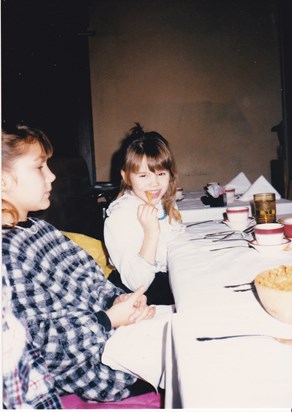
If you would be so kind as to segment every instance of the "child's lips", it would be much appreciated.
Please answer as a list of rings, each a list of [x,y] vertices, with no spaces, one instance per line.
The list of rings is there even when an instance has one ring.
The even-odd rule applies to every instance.
[[[152,200],[152,196],[151,196],[150,192],[146,191],[146,193],[147,199],[149,204],[151,204]]]
[[[151,202],[151,200],[153,200],[159,198],[160,194],[160,189],[159,191],[155,191],[155,192],[148,191],[146,192],[148,201]]]

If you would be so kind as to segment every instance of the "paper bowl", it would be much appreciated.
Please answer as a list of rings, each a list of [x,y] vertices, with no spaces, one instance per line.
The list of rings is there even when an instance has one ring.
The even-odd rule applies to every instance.
[[[260,301],[265,310],[273,317],[283,322],[292,324],[292,266],[283,265],[278,268],[267,270],[258,274],[254,280],[256,291]]]
[[[284,235],[288,238],[292,239],[292,216],[287,216],[280,219],[279,218],[279,223],[283,224],[284,226]]]
[[[256,240],[259,245],[275,245],[280,244],[283,242],[284,232],[284,225],[280,223],[265,223],[261,224],[257,224],[254,228],[254,232]]]

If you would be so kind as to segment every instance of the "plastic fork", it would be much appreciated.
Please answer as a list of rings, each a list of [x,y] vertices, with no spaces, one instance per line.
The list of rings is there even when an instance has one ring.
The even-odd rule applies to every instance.
[[[217,340],[221,340],[237,338],[257,337],[261,337],[274,339],[276,341],[283,344],[287,344],[292,345],[292,338],[284,338],[276,337],[271,335],[259,334],[244,334],[240,335],[234,335],[214,337],[200,337],[196,338],[197,341],[202,342]]]
[[[205,221],[201,221],[185,225],[187,226],[185,227],[189,227],[197,225],[211,222],[218,223],[222,223],[222,220],[207,220]]]

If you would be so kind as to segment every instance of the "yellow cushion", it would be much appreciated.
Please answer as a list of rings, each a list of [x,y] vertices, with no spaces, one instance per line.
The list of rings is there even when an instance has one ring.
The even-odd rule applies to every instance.
[[[103,271],[105,277],[108,277],[111,272],[114,268],[108,264],[108,260],[103,244],[100,240],[93,238],[89,236],[77,233],[63,231],[62,233],[82,248],[89,254],[90,254],[99,265]]]

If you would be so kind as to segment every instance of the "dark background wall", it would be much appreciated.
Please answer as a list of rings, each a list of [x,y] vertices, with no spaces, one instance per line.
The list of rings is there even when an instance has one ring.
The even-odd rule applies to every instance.
[[[92,185],[95,181],[95,166],[93,152],[93,135],[89,67],[88,38],[88,6],[86,0],[4,0],[2,5],[2,122],[4,127],[8,129],[18,123],[26,124],[42,129],[47,133],[54,146],[54,156],[49,161],[49,165],[57,177],[53,185],[50,209],[36,214],[63,230],[78,232],[102,239],[102,225],[101,214]]]
[[[6,0],[1,2],[2,11],[2,121],[5,127],[19,122],[41,128],[46,131],[53,143],[56,156],[64,156],[71,157],[81,154],[87,161],[92,181],[95,181],[95,168],[92,148],[93,144],[92,119],[90,88],[88,42],[88,6],[86,0]]]
[[[283,114],[283,119],[278,130],[279,139],[282,141],[283,153],[280,157],[283,165],[284,185],[284,194],[290,199],[292,199],[292,51],[292,26],[291,22],[292,18],[292,2],[289,0],[282,0],[277,3],[278,8],[279,28],[279,44],[281,60],[281,78],[282,92]]]
[[[242,169],[252,181],[262,173],[270,180],[270,161],[279,155],[279,134],[270,130],[283,120],[284,168],[287,177],[291,170],[291,70],[291,2],[286,0],[76,0],[4,0],[2,4],[2,119],[5,125],[21,121],[44,129],[54,143],[56,156],[76,157],[81,155],[86,161],[92,182],[109,180],[111,159],[121,140],[136,120],[149,129],[159,130],[170,141],[177,158],[181,185],[186,189],[201,188],[207,181],[214,180],[225,183]]]
[[[148,130],[158,130],[169,140],[176,156],[179,170],[180,184],[186,189],[202,188],[209,180],[226,183],[242,170],[252,182],[262,174],[270,181],[270,161],[277,157],[278,138],[270,129],[282,120],[281,81],[277,3],[272,0],[118,0],[102,0],[91,3],[90,24],[96,35],[90,38],[90,58],[96,167],[98,179],[103,180],[109,177],[110,156],[117,148],[122,137],[137,120]]]

